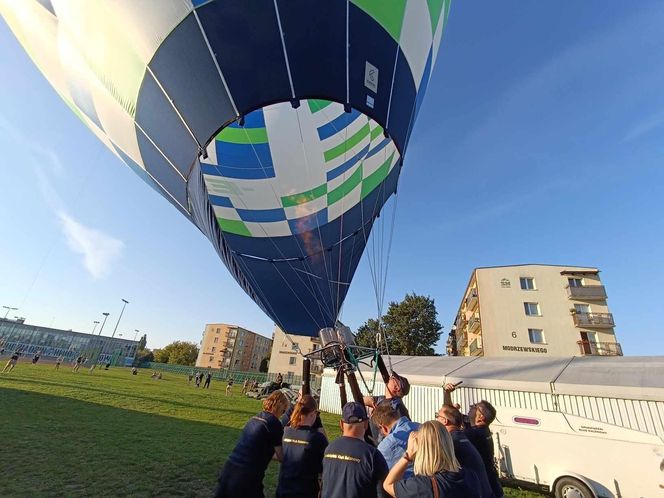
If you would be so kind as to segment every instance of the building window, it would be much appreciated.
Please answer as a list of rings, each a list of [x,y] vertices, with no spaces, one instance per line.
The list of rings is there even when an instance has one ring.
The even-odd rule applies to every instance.
[[[531,343],[540,344],[544,344],[546,343],[544,335],[542,330],[540,329],[528,329],[528,331],[529,339]]]
[[[569,287],[583,287],[583,279],[581,278],[568,278],[568,283]]]
[[[216,348],[214,347],[213,348],[212,346],[211,351],[213,354],[216,350]]]
[[[210,356],[209,358],[209,362],[212,363],[214,358],[212,357],[214,356]]]
[[[574,304],[574,308],[577,314],[578,313],[583,313],[587,314],[592,312],[591,311],[590,306],[587,304]]]
[[[213,342],[216,343],[218,343],[218,339],[220,338],[216,337],[215,337]]]
[[[289,358],[289,365],[295,365],[296,363],[297,358],[293,356]]]
[[[216,331],[217,334],[219,334],[221,330],[220,328],[217,328]]]
[[[292,343],[291,349],[297,351],[299,348],[299,344],[297,343]]]
[[[534,283],[534,278],[530,277],[521,277],[520,280],[520,286],[522,290],[536,290],[535,281]]]
[[[502,288],[511,288],[511,283],[509,279],[505,278],[504,278],[500,281],[501,287]]]
[[[541,316],[541,313],[540,308],[538,303],[526,302],[524,302],[524,306],[525,314],[529,316]]]

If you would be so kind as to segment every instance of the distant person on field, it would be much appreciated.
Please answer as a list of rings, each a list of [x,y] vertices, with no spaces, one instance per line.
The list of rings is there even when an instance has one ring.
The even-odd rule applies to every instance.
[[[20,352],[18,350],[13,353],[3,369],[2,372],[3,373],[12,371],[16,365],[20,356]]]
[[[195,384],[197,388],[200,387],[200,386],[202,375],[201,373],[197,371],[195,375]]]
[[[317,403],[311,395],[303,395],[298,400],[293,409],[289,424],[284,430],[284,435],[282,440],[283,456],[276,493],[276,498],[293,498],[318,497],[320,488],[319,483],[319,477],[322,471],[322,464],[324,452],[328,444],[327,438],[314,427],[319,414]]]
[[[230,395],[232,390],[232,387],[234,382],[233,378],[229,378],[228,381],[226,388],[226,396]]]
[[[472,405],[469,410],[468,415],[470,426],[465,428],[465,433],[467,437],[477,450],[482,458],[491,488],[495,497],[500,498],[504,496],[494,459],[494,448],[492,434],[488,426],[495,420],[496,414],[496,409],[488,402],[483,400]],[[447,383],[444,387],[444,405],[452,406],[451,394],[455,389],[455,385]]]
[[[83,360],[83,357],[79,355],[75,360],[74,364],[73,371],[76,372],[80,369],[81,364]]]
[[[248,391],[250,383],[250,381],[249,379],[245,379],[244,384],[243,382],[242,394],[246,394],[247,390]]]
[[[410,389],[410,385],[407,378],[399,375],[393,371],[385,387],[385,392],[384,396],[364,396],[364,403],[367,408],[372,410],[384,403],[389,404],[397,411],[400,417],[405,417],[410,420],[410,416],[408,410],[404,404],[402,398],[408,394]],[[370,434],[375,444],[379,444],[383,437],[379,429],[374,423],[370,421]]]
[[[443,405],[436,415],[436,421],[442,424],[452,437],[455,454],[459,463],[463,468],[472,470],[477,476],[479,480],[481,493],[481,498],[494,498],[494,494],[489,482],[485,466],[481,456],[475,447],[470,441],[462,428],[463,422],[463,417],[460,411],[455,407],[447,405]]]
[[[279,385],[280,388],[283,381],[283,377],[281,373],[278,373],[276,379],[275,378],[275,383]]]
[[[64,359],[64,358],[65,357],[61,356],[57,358],[55,364],[55,370],[59,370],[60,366]]]
[[[138,374],[138,370],[137,367],[133,367],[131,370],[132,375],[136,375]]]
[[[404,454],[408,444],[408,440],[411,433],[418,430],[419,424],[411,421],[406,417],[400,416],[399,412],[388,403],[382,403],[373,412],[371,418],[372,423],[379,428],[383,438],[377,447],[387,462],[388,468],[392,468]],[[413,473],[412,465],[408,465],[403,476],[405,478],[412,477]]]
[[[273,457],[282,462],[283,455],[282,446],[283,428],[279,420],[289,404],[287,397],[281,391],[276,391],[263,401],[263,411],[251,418],[245,426],[237,444],[228,458],[220,474],[217,487],[214,496],[218,498],[264,498],[263,487],[263,480],[268,464]]]
[[[41,356],[41,351],[37,351],[34,355],[32,359],[32,364],[37,364]]]
[[[452,438],[439,422],[427,421],[421,425],[420,429],[410,435],[406,452],[390,471],[383,484],[384,489],[390,496],[401,498],[433,498],[437,497],[452,498],[480,498],[480,487],[477,477],[472,470],[461,468],[455,456]],[[412,461],[414,469],[414,476],[403,480],[403,474]]]
[[[205,376],[204,388],[209,388],[212,377],[212,373],[209,369],[211,367],[208,367],[208,371],[207,372]]]
[[[384,458],[378,450],[363,439],[368,426],[368,418],[365,407],[361,403],[349,402],[344,405],[340,425],[342,432],[342,436],[331,442],[325,451],[323,462],[323,472],[321,498],[376,498],[380,496],[379,491],[388,472],[388,468]]]

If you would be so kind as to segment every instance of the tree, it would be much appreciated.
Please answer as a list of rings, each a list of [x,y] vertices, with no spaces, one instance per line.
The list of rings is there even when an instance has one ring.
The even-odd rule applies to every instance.
[[[140,339],[138,344],[138,348],[136,349],[140,350],[138,351],[146,349],[147,338],[147,334],[143,334]]]
[[[414,294],[409,294],[399,303],[391,302],[387,312],[382,318],[382,328],[381,333],[387,342],[390,354],[423,356],[435,354],[433,346],[437,343],[440,338],[442,328],[437,319],[437,312],[434,300],[428,296]],[[378,320],[370,319],[357,330],[356,344],[367,347],[376,347],[376,333],[378,329]]]
[[[192,366],[195,364],[199,351],[198,347],[195,343],[183,341],[176,341],[161,349],[155,350],[154,353],[154,361],[161,363],[165,363]]]
[[[376,348],[376,335],[378,331],[379,325],[378,320],[374,319],[369,319],[366,323],[360,326],[357,331],[355,341],[357,345],[370,348]]]
[[[146,348],[142,349],[139,349],[136,354],[134,362],[134,366],[138,367],[146,363],[155,361],[154,359],[154,355],[152,351]]]

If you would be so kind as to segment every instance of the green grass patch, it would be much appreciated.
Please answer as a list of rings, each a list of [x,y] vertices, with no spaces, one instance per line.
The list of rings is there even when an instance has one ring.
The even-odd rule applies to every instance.
[[[241,386],[235,386],[232,396],[225,396],[225,383],[213,380],[209,391],[189,385],[185,376],[165,373],[162,380],[152,380],[148,370],[141,370],[138,376],[132,376],[128,369],[115,368],[109,371],[96,371],[91,375],[85,370],[75,373],[64,366],[57,372],[51,364],[31,365],[23,359],[10,374],[0,374],[0,496],[64,496],[68,497],[99,496],[210,496],[214,488],[218,471],[233,448],[246,421],[261,409],[260,402],[240,395]],[[278,463],[271,463],[265,479],[266,496],[273,496],[279,469]],[[339,436],[338,415],[323,414],[323,422],[331,438]],[[543,495],[508,488],[506,497],[535,498]]]

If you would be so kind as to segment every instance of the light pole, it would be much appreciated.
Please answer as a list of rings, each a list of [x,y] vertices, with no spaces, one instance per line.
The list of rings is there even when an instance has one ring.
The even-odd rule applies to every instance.
[[[5,314],[4,319],[7,319],[7,317],[10,311],[14,311],[20,309],[16,307],[3,306],[3,308],[7,310]]]
[[[126,306],[126,305],[130,302],[123,298],[122,300],[124,304],[123,305],[121,312],[115,327],[113,333],[111,337],[112,338],[114,337],[118,327],[124,311]]]
[[[96,329],[96,327],[100,322],[95,320],[93,323],[94,323],[93,332],[92,330],[92,334],[93,336]]]
[[[101,334],[103,330],[104,326],[109,315],[109,313],[105,312],[101,314],[104,315],[104,319],[98,335],[101,336]]]
[[[136,338],[139,332],[138,328],[137,330],[136,328],[135,331],[134,341],[136,341]]]

